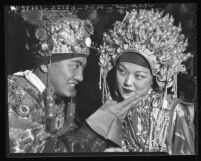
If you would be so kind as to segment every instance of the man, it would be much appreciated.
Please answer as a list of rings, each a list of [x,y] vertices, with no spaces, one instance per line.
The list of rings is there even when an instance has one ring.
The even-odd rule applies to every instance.
[[[10,153],[39,153],[70,152],[86,152],[103,151],[108,144],[104,138],[93,132],[87,124],[83,125],[79,130],[75,129],[71,130],[68,125],[68,117],[64,112],[65,104],[61,97],[71,97],[75,95],[75,86],[83,80],[83,70],[86,65],[91,43],[90,35],[93,35],[93,27],[89,21],[80,20],[69,11],[55,10],[25,10],[21,9],[14,12],[20,14],[25,21],[30,25],[27,26],[35,26],[26,34],[30,39],[26,46],[36,61],[36,65],[32,71],[28,70],[22,72],[18,72],[8,76],[8,112]],[[129,108],[130,104],[134,98],[131,98],[120,103],[116,109],[119,110]],[[115,101],[102,105],[106,108],[109,106],[117,106]]]
[[[33,70],[27,70],[23,72],[18,72],[8,76],[8,109],[9,131],[10,153],[39,153],[48,151],[55,152],[65,152],[66,150],[65,146],[60,146],[56,137],[67,131],[66,129],[64,109],[65,105],[61,97],[71,97],[75,95],[75,86],[83,80],[83,70],[86,65],[91,43],[90,35],[93,35],[93,27],[89,21],[81,20],[79,19],[69,11],[55,10],[21,10],[18,12],[27,23],[34,27],[34,32],[29,32],[28,36],[31,43],[27,43],[26,46],[36,61],[36,65]]]

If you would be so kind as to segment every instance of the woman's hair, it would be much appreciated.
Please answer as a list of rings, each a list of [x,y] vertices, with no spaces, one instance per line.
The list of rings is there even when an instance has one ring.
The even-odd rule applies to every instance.
[[[138,53],[134,51],[128,51],[130,52],[125,52],[118,57],[116,61],[116,65],[117,64],[120,62],[128,62],[139,65],[143,67],[147,68],[151,71],[150,72],[152,72],[151,69],[151,67],[149,63],[145,57]]]
[[[152,83],[152,88],[154,91],[158,91],[159,93],[160,89],[156,80],[156,78],[157,77],[153,76]]]
[[[118,101],[122,101],[123,99],[119,93],[119,92],[117,88],[116,81],[116,66],[111,70],[109,71],[107,77],[107,81],[109,88],[111,96],[113,99],[113,100]]]

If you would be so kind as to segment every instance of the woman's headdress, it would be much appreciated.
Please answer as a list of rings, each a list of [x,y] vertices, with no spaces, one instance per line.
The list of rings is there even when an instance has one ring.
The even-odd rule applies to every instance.
[[[149,62],[151,69],[152,74],[156,77],[157,81],[165,83],[165,96],[167,92],[167,88],[172,87],[172,92],[174,93],[174,97],[177,97],[177,74],[180,72],[186,73],[186,67],[181,63],[189,59],[188,58],[192,57],[191,53],[184,53],[188,44],[187,40],[183,34],[181,34],[181,23],[178,27],[174,25],[174,21],[173,17],[167,14],[163,17],[163,12],[153,10],[138,10],[134,9],[130,12],[131,13],[127,12],[125,17],[122,22],[117,21],[114,25],[114,29],[109,31],[109,33],[104,33],[103,38],[103,43],[100,47],[100,60],[99,64],[101,68],[100,75],[100,87],[103,91],[103,97],[107,97],[110,96],[108,86],[106,80],[107,74],[115,65],[117,59],[123,54],[127,52],[135,52],[143,56]]]

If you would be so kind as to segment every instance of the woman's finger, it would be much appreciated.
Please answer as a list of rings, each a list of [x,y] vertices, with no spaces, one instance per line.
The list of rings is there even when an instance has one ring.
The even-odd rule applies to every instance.
[[[116,103],[116,101],[112,100],[108,100],[103,104],[105,105],[109,104]]]
[[[134,96],[129,98],[124,100],[125,101],[123,101],[119,103],[119,107],[123,108],[123,107],[128,105],[134,101],[136,99],[140,97],[137,95]]]
[[[134,101],[127,105],[123,108],[122,109],[121,113],[125,113],[126,112],[140,101],[140,97],[139,97],[134,100]]]

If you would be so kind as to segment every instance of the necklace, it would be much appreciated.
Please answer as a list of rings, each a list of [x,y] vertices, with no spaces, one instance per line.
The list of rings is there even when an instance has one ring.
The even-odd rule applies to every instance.
[[[149,151],[166,151],[167,148],[165,142],[167,134],[167,130],[169,122],[169,110],[167,109],[161,108],[161,103],[159,107],[158,108],[158,112],[157,117],[155,120],[154,117],[156,111],[152,110],[151,114],[150,115],[151,124],[150,128],[149,143]]]
[[[143,96],[138,104],[129,111],[127,116],[125,120],[124,119],[123,130],[124,138],[124,142],[122,145],[124,149],[128,149],[130,151],[145,151],[148,147],[147,142],[149,135],[149,130],[150,132],[149,126],[150,128],[150,122],[149,117],[151,109],[151,100],[153,92],[152,89]]]
[[[126,137],[124,139],[124,144],[122,145],[124,149],[132,149],[132,151],[166,151],[166,145],[165,143],[167,134],[167,130],[169,122],[169,110],[167,109],[162,108],[162,99],[161,95],[151,90],[146,94],[146,95],[142,97],[140,101],[136,107],[133,107],[126,117],[124,126],[128,127],[123,127],[123,129]]]

